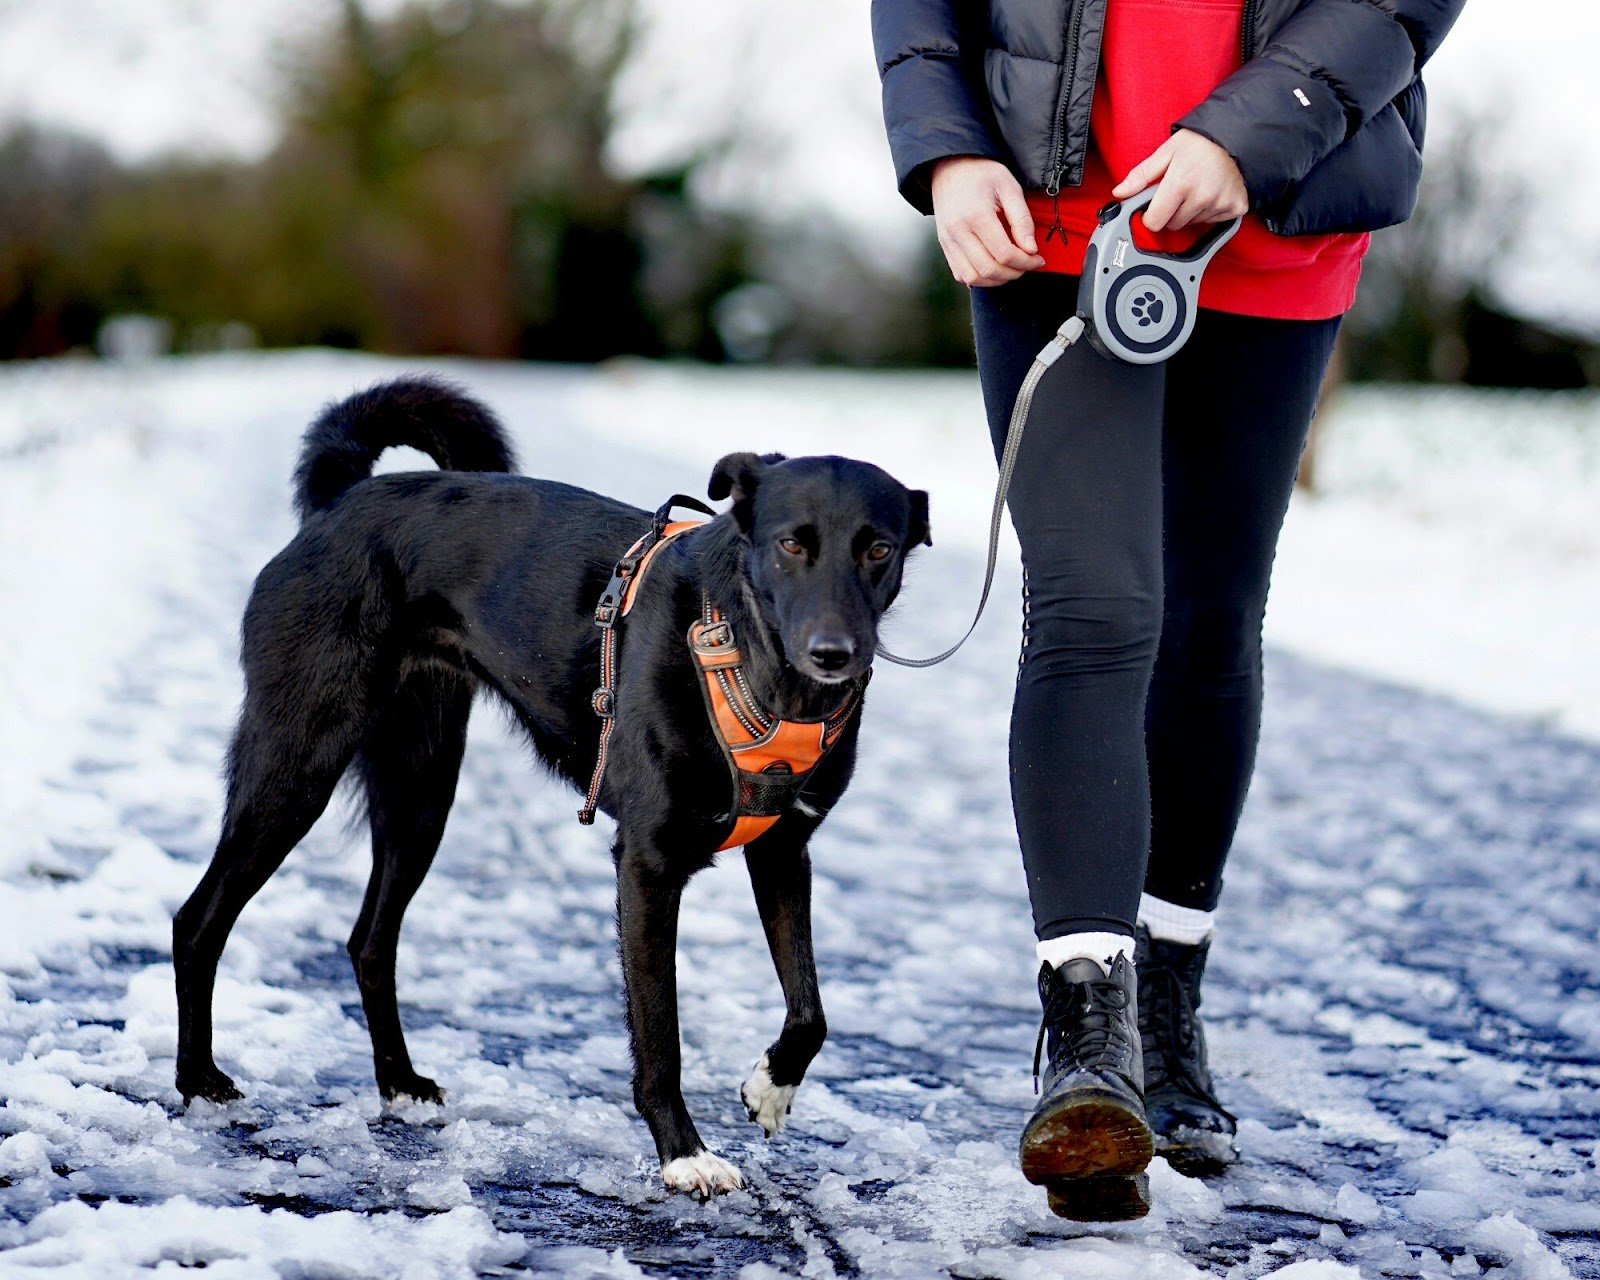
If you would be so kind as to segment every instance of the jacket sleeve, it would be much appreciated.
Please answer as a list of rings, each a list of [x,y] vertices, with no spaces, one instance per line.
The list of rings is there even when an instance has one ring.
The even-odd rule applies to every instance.
[[[872,0],[871,15],[874,44],[882,86],[883,114],[901,195],[923,214],[932,212],[930,169],[936,160],[955,155],[975,155],[1006,161],[1006,152],[1000,142],[981,77],[979,24],[987,21],[985,0]]]
[[[1253,207],[1277,198],[1410,85],[1458,16],[1465,0],[1309,0],[1274,33],[1268,45],[1175,125],[1202,134],[1226,149],[1240,167]]]

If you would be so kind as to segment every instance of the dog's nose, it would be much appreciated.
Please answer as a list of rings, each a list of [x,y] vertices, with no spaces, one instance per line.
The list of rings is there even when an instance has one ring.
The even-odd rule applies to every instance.
[[[848,637],[824,635],[813,638],[809,650],[809,656],[820,670],[828,672],[840,670],[856,655],[856,643]]]

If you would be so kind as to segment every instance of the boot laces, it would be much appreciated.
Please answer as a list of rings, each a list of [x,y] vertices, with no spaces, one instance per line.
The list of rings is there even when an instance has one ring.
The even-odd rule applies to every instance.
[[[1053,975],[1036,1042],[1033,1060],[1033,1082],[1036,1095],[1040,1087],[1040,1068],[1049,1029],[1054,1025],[1063,1030],[1060,1042],[1051,1056],[1051,1065],[1066,1057],[1079,1064],[1087,1064],[1110,1048],[1115,1041],[1123,1040],[1120,1014],[1127,1006],[1127,996],[1120,984],[1107,976],[1073,983]]]
[[[1140,974],[1147,979],[1149,998],[1140,1002],[1139,1013],[1141,1037],[1148,1044],[1153,1037],[1161,1052],[1146,1057],[1146,1088],[1169,1081],[1231,1118],[1215,1096],[1214,1088],[1202,1073],[1198,1039],[1198,1019],[1190,993],[1191,977],[1176,965],[1147,961]]]

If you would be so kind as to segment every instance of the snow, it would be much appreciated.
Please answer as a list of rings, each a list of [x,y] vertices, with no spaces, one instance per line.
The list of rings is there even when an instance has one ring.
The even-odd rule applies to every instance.
[[[831,1038],[772,1140],[748,1119],[738,1088],[781,1023],[781,998],[737,856],[697,879],[688,891],[681,943],[686,1095],[709,1145],[743,1173],[747,1188],[704,1204],[667,1193],[631,1097],[614,946],[607,834],[577,826],[574,797],[538,775],[499,716],[478,715],[450,831],[402,938],[398,982],[415,1061],[448,1090],[445,1104],[380,1104],[345,944],[368,868],[364,844],[331,812],[244,914],[223,960],[216,1009],[218,1055],[247,1098],[183,1110],[174,1091],[170,918],[208,858],[218,819],[220,760],[238,698],[237,617],[253,574],[289,535],[288,480],[299,430],[322,402],[400,368],[387,360],[313,352],[116,366],[62,363],[0,369],[0,833],[0,1276],[112,1277],[199,1264],[219,1276],[565,1275],[1095,1277],[1600,1276],[1600,1132],[1599,747],[1544,726],[1594,735],[1593,687],[1563,644],[1586,625],[1579,570],[1549,551],[1593,558],[1582,498],[1595,473],[1592,400],[1352,392],[1330,428],[1325,494],[1301,507],[1278,571],[1273,624],[1338,615],[1345,583],[1329,566],[1361,562],[1382,586],[1424,537],[1500,546],[1480,575],[1411,581],[1421,621],[1357,614],[1328,632],[1337,668],[1274,649],[1261,766],[1230,874],[1205,1011],[1226,1099],[1241,1115],[1242,1165],[1210,1184],[1153,1165],[1154,1213],[1142,1222],[1095,1228],[1053,1218],[1014,1164],[1035,1025],[1031,944],[1004,780],[1005,692],[1014,659],[1013,572],[970,648],[937,674],[883,670],[874,684],[858,781],[816,842],[815,933]],[[935,544],[916,567],[890,638],[909,652],[932,651],[963,625],[976,590],[989,475],[971,377],[727,372],[628,364],[601,370],[442,364],[503,412],[530,472],[597,485],[646,506],[675,490],[697,493],[724,448],[835,449],[870,458],[932,491]],[[1544,675],[1532,686],[1473,656],[1479,626]],[[1414,659],[1453,631],[1462,649],[1451,662]]]

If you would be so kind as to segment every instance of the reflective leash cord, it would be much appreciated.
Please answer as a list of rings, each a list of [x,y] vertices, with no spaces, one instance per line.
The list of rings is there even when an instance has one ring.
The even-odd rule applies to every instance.
[[[892,653],[880,642],[876,651],[879,657],[903,667],[924,668],[939,664],[954,655],[972,635],[981,619],[992,589],[1004,512],[1035,390],[1045,373],[1084,333],[1086,326],[1082,317],[1074,315],[1063,323],[1047,345],[1037,354],[1023,381],[1014,404],[1000,461],[997,485],[991,514],[986,569],[980,598],[975,615],[965,634],[954,644],[939,654],[925,658],[907,658]]]

